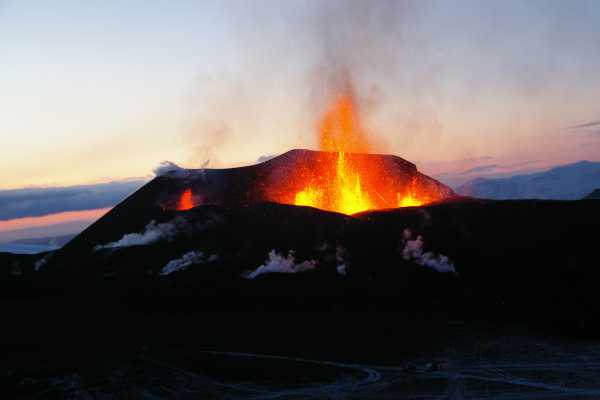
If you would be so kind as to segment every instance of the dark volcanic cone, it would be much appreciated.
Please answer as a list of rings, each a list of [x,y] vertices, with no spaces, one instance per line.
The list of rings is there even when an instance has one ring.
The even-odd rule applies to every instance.
[[[293,204],[295,194],[303,189],[307,181],[303,178],[310,174],[321,173],[323,165],[332,166],[330,173],[334,173],[338,153],[306,150],[293,150],[260,164],[239,168],[191,170],[177,172],[158,177],[147,185],[153,188],[154,198],[145,200],[159,204],[162,208],[173,209],[178,208],[181,197],[187,190],[191,190],[194,205],[226,205],[247,204],[266,201]],[[350,153],[345,156],[348,162],[377,168],[385,177],[377,177],[385,180],[382,191],[387,189],[400,192],[412,185],[417,186],[432,199],[444,199],[454,195],[451,189],[437,181],[419,172],[415,165],[397,156],[373,154],[358,154]],[[390,203],[388,208],[395,208],[396,204]]]
[[[265,162],[250,166],[226,169],[206,169],[174,171],[155,178],[128,198],[91,226],[69,244],[67,249],[83,242],[99,244],[118,240],[124,232],[140,232],[159,210],[175,210],[179,208],[182,196],[187,192],[192,206],[211,205],[231,207],[253,204],[263,202],[271,202],[293,204],[294,194],[303,189],[303,180],[297,179],[316,169],[323,163],[335,164],[337,153],[305,150],[292,150]],[[446,199],[455,196],[450,188],[418,171],[415,165],[397,156],[373,154],[350,154],[346,155],[349,162],[374,165],[386,173],[384,187],[380,190],[401,191],[410,186],[416,186],[432,200]],[[389,208],[395,208],[396,204],[390,203]]]

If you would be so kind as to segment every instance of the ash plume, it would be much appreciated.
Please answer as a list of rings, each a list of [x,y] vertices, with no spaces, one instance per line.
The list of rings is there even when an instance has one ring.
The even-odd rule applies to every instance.
[[[129,233],[124,235],[120,240],[106,244],[95,246],[94,250],[97,251],[105,249],[116,249],[133,246],[148,245],[163,240],[171,241],[183,227],[187,223],[184,219],[176,218],[170,222],[158,224],[154,221],[149,222],[141,233]]]
[[[190,107],[184,140],[189,144],[189,158],[186,163],[195,163],[202,159],[210,158],[215,166],[220,167],[256,159],[257,143],[262,146],[260,151],[278,154],[295,147],[314,147],[315,122],[330,102],[349,86],[356,86],[360,108],[368,114],[380,104],[385,88],[389,87],[389,78],[407,70],[397,68],[401,53],[414,53],[414,41],[404,39],[404,31],[412,24],[413,5],[409,2],[389,1],[331,0],[267,5],[263,3],[241,10],[231,10],[226,17],[238,35],[230,44],[235,50],[231,57],[202,72],[190,98]],[[249,143],[247,139],[250,131],[257,140]],[[375,137],[374,149],[382,148]],[[418,64],[419,58],[411,54],[411,60]],[[427,74],[425,82],[431,82],[431,75]],[[419,63],[419,71],[424,70],[424,63]],[[295,46],[289,46],[291,37]]]
[[[435,270],[441,273],[456,273],[455,267],[448,257],[443,255],[437,254],[430,251],[426,252],[423,251],[424,241],[422,236],[418,235],[414,240],[412,230],[408,229],[404,229],[402,243],[403,243],[402,254],[403,259],[409,261],[413,261],[418,264]]]
[[[409,22],[403,19],[408,19],[412,6],[407,2],[383,0],[377,2],[361,0],[336,0],[317,3],[314,12],[314,39],[318,48],[318,71],[321,77],[327,80],[329,85],[334,85],[333,89],[339,89],[348,83],[348,79],[361,79],[362,75],[376,71],[380,71],[397,66],[397,46],[402,39],[404,26]],[[406,23],[403,25],[399,24],[400,20]]]
[[[470,141],[482,130],[498,135],[514,150],[524,151],[521,136],[504,132],[523,131],[527,133],[527,146],[542,132],[556,128],[557,116],[555,103],[559,87],[571,95],[582,89],[571,81],[577,68],[595,77],[596,65],[593,61],[594,32],[593,5],[543,7],[539,2],[523,2],[523,13],[515,18],[512,11],[514,4],[472,2],[469,7],[457,7],[450,2],[367,0],[307,0],[287,2],[258,2],[250,7],[227,7],[222,21],[231,36],[217,46],[210,61],[200,66],[197,84],[192,84],[185,141],[190,164],[208,158],[218,167],[255,160],[259,154],[279,153],[294,147],[315,147],[313,134],[318,117],[335,94],[349,81],[354,84],[362,120],[368,133],[385,135],[389,145],[373,143],[373,151],[395,153],[415,161],[469,158],[496,150],[496,142],[482,143]],[[511,99],[523,98],[540,105],[539,113],[551,118],[526,118],[525,124],[518,118],[524,105],[519,101],[499,101],[506,96]],[[479,114],[497,118],[491,127]],[[470,106],[469,117],[462,114]]]
[[[217,260],[218,256],[214,254],[206,257],[204,253],[200,251],[191,251],[186,253],[179,258],[172,260],[164,267],[162,269],[160,273],[161,276],[165,276],[175,272],[185,270],[190,266],[196,264],[201,264],[213,262]]]
[[[293,250],[290,250],[286,256],[281,255],[276,250],[271,250],[265,263],[253,271],[247,271],[242,274],[242,277],[246,279],[253,279],[263,274],[276,273],[286,273],[291,274],[307,272],[315,269],[317,264],[315,260],[307,260],[300,263],[296,262]]]
[[[411,49],[403,47],[410,42],[404,39],[404,29],[411,21],[410,17],[412,5],[408,2],[382,0],[377,2],[360,0],[318,2],[314,11],[314,30],[312,40],[316,55],[315,66],[310,78],[312,87],[311,104],[315,104],[318,109],[312,112],[319,115],[330,101],[342,93],[352,97],[359,105],[357,109],[366,125],[370,150],[382,152],[389,146],[378,133],[379,129],[374,126],[370,126],[368,116],[376,112],[382,105],[385,95],[385,90],[390,83],[389,76],[398,76],[400,53]]]

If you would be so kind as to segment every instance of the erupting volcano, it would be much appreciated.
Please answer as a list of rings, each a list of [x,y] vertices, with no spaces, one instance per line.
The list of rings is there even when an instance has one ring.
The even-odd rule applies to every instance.
[[[390,186],[390,173],[380,161],[353,157],[354,153],[371,153],[372,147],[361,125],[355,99],[351,87],[348,86],[343,94],[336,98],[319,123],[319,146],[322,151],[337,153],[336,158],[320,157],[316,166],[311,170],[291,178],[304,182],[304,188],[296,193],[293,204],[350,214],[368,210],[421,205],[432,200],[431,196],[420,189],[414,178],[407,187]]]
[[[415,165],[396,156],[373,154],[373,146],[360,121],[357,103],[351,86],[347,84],[345,89],[334,99],[317,124],[318,151],[294,150],[257,165],[242,168],[186,170],[158,177],[162,187],[157,195],[158,204],[163,208],[184,211],[202,204],[231,205],[268,201],[300,206],[308,206],[349,215],[364,211],[421,205],[453,196],[452,190],[431,178],[418,172]]]

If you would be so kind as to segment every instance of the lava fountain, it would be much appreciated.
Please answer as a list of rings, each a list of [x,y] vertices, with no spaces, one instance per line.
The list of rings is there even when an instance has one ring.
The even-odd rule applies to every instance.
[[[176,208],[177,210],[182,211],[188,210],[196,206],[196,205],[192,191],[189,187],[188,189],[184,190],[184,191],[180,197]]]
[[[349,214],[369,210],[421,205],[430,201],[429,196],[420,190],[414,178],[408,187],[399,188],[392,185],[385,165],[372,159],[367,160],[354,155],[371,153],[372,146],[361,125],[353,91],[349,87],[344,93],[335,99],[320,121],[318,133],[320,150],[337,154],[336,158],[322,157],[312,171],[304,171],[300,178],[304,183],[304,187],[295,194],[293,204],[312,207]]]
[[[298,149],[292,150],[259,164],[235,168],[186,170],[184,174],[177,172],[157,177],[158,204],[164,209],[187,210],[200,205],[236,206],[261,202],[273,202],[302,206],[307,206],[350,215],[364,211],[423,205],[433,201],[449,198],[454,195],[451,189],[418,171],[415,165],[397,156],[373,153],[374,147],[360,122],[358,109],[351,87],[347,86],[346,90],[334,99],[317,124],[319,151]]]

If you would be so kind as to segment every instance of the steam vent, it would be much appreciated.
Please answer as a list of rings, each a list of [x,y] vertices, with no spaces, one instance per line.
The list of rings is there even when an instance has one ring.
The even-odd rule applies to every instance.
[[[230,206],[255,203],[265,201],[311,207],[348,214],[371,210],[421,205],[445,199],[454,195],[451,189],[437,181],[419,172],[415,165],[397,156],[388,155],[300,150],[292,150],[284,154],[259,164],[245,167],[224,169],[174,170],[156,178],[139,191],[152,193],[154,203],[164,209],[184,210],[201,205],[221,205]]]

